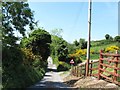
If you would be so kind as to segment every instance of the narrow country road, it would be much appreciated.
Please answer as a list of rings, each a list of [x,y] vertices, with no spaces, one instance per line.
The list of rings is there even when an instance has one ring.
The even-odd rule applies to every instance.
[[[65,90],[67,89],[70,90],[70,87],[69,87],[63,83],[63,81],[60,75],[59,76],[59,72],[56,72],[56,68],[57,70],[56,65],[52,64],[49,60],[50,63],[48,63],[48,73],[47,71],[43,79],[34,85],[28,88],[27,90],[31,89],[35,90],[33,89],[42,89],[40,90],[44,89],[48,90],[48,88],[55,88],[53,89],[65,88]]]

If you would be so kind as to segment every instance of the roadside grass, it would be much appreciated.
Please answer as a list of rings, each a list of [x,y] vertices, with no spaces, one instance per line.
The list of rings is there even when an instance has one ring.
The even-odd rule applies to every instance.
[[[99,54],[90,54],[90,59],[93,60],[98,60],[99,58]]]
[[[93,64],[92,65],[93,68],[98,68],[99,64],[98,66],[98,63],[95,63]],[[92,70],[92,74],[98,74],[98,69],[93,71]]]

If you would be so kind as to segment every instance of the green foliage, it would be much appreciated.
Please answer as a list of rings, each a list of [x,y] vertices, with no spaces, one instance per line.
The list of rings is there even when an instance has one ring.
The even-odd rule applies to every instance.
[[[3,70],[2,75],[2,80],[3,88],[22,88],[27,87],[31,85],[42,78],[45,73],[45,66],[48,64],[46,63],[41,61],[39,56],[34,56],[30,50],[28,49],[23,49],[23,47],[21,52],[21,49],[17,48],[10,47],[12,48],[3,48],[3,53],[2,70]],[[31,61],[32,60],[34,61]]]
[[[24,37],[26,29],[25,28],[26,26],[30,26],[28,27],[32,30],[35,24],[33,17],[33,13],[29,7],[28,3],[24,2],[2,2],[2,29],[3,39],[2,37],[3,41],[3,46],[7,46],[9,44],[11,46],[16,46],[16,41],[19,40],[20,37],[16,36],[15,35],[14,33],[16,32],[22,34]]]
[[[92,60],[99,59],[99,53],[93,53],[95,54],[90,54],[90,57]]]
[[[70,69],[70,64],[69,64],[65,62],[60,61],[59,64],[58,69],[57,67],[57,71],[65,71]]]
[[[105,35],[106,40],[108,40],[110,37],[110,35],[108,34]]]
[[[20,49],[19,45],[15,44],[17,43],[15,42],[21,38],[14,34],[16,32],[22,35],[20,36],[25,36],[26,26],[30,27],[28,28],[32,30],[35,24],[33,17],[33,13],[29,7],[28,3],[24,2],[2,2],[2,15],[1,14],[0,16],[2,16],[2,27],[0,25],[0,27],[2,31],[2,54],[2,84],[4,89],[11,88],[23,88],[28,86],[34,83],[40,79],[42,78],[44,71],[40,69],[39,71],[34,69],[36,68],[32,66],[33,60],[33,59],[36,60],[36,58],[30,50],[25,50],[24,48],[24,52]],[[37,67],[39,67],[38,65]]]
[[[67,42],[61,38],[57,36],[53,36],[52,34],[52,38],[51,49],[51,56],[55,56],[56,57],[57,56],[59,61],[65,61],[67,57],[68,53]],[[54,59],[54,58],[53,57],[53,59]]]
[[[120,48],[114,45],[115,46],[110,46],[105,48],[105,52],[113,52],[113,54],[116,50],[120,50]]]
[[[113,39],[116,41],[120,43],[120,36],[117,36]]]
[[[111,35],[109,38],[110,41],[113,41],[113,37]]]
[[[62,38],[55,35],[52,35],[52,39],[51,48],[51,55],[55,64],[58,66],[58,70],[59,72],[60,68],[65,68],[64,70],[68,70],[68,65],[67,65],[69,62],[70,61],[68,57],[69,52],[68,51],[68,43]],[[59,64],[62,64],[58,62],[61,62],[62,60],[63,64],[64,62],[66,66],[64,67],[61,65]]]
[[[116,46],[120,48],[120,42],[117,42]]]
[[[87,41],[84,41],[86,40],[81,38],[79,41],[80,45],[81,50],[82,49],[86,49],[87,47]]]
[[[51,55],[57,56],[58,54],[57,50],[59,49],[60,45],[61,42],[64,41],[63,38],[56,36],[52,35],[52,42],[50,46],[51,46]]]
[[[93,47],[104,46],[107,45],[105,46],[112,44],[116,44],[116,41],[106,40],[102,39],[104,40],[92,41],[91,42],[91,47]]]
[[[21,46],[24,47],[31,48],[33,53],[37,55],[41,55],[41,56],[43,60],[47,60],[47,59],[50,54],[50,50],[51,36],[48,32],[39,28],[38,29],[33,31],[29,36],[29,38],[25,38],[27,37],[23,38],[23,40],[21,42]]]
[[[51,31],[51,35],[59,37],[62,37],[61,33],[64,31],[61,29],[55,29]]]
[[[13,70],[9,71],[9,77],[8,74],[4,73],[3,74],[3,87],[7,89],[8,88],[24,88],[29,86],[30,85],[34,84],[36,81],[40,80],[43,76],[41,70],[39,71],[35,70],[34,68],[29,66],[20,65],[18,66]]]
[[[78,46],[79,44],[79,43],[76,39],[74,42],[75,46]]]
[[[82,63],[82,58],[80,57],[74,57],[74,63],[75,61],[74,65],[76,65],[80,63]]]
[[[57,68],[59,64],[59,62],[58,57],[56,56],[52,56],[53,60],[53,62],[56,66]]]
[[[113,37],[108,34],[106,34],[105,37],[106,40],[113,41]]]
[[[7,48],[3,48],[2,51],[3,54],[2,57],[3,58],[2,61],[3,70],[6,70],[8,67],[11,71],[13,69],[17,66],[23,62],[23,59],[22,61],[23,56],[21,50],[17,48],[11,47]],[[8,71],[9,71],[9,70],[8,69]]]
[[[3,37],[2,38],[3,45],[2,43],[2,51],[2,84],[4,89],[11,88],[25,88],[35,83],[41,79],[45,73],[46,65],[47,67],[47,62],[43,60],[48,57],[49,51],[49,43],[51,42],[51,38],[49,34],[45,31],[40,30],[32,32],[30,38],[24,37],[22,41],[21,42],[21,47],[15,43],[15,42],[21,38],[14,34],[16,32],[20,34],[22,35],[20,36],[25,36],[26,26],[28,26],[31,31],[34,27],[35,23],[33,17],[33,13],[29,7],[28,3],[24,2],[2,2],[2,24],[3,26],[1,27],[3,32],[2,33]],[[45,53],[41,54],[39,56],[38,52],[40,50],[42,51],[40,53],[44,52]],[[42,56],[44,55],[43,54],[47,56],[43,57]],[[45,52],[43,51],[46,50]],[[41,31],[41,35],[40,33]],[[47,51],[48,49],[48,53]]]
[[[67,58],[68,53],[68,49],[66,43],[67,42],[62,41],[64,42],[61,42],[57,51],[58,51],[58,57],[59,61],[65,61]]]
[[[77,47],[73,44],[69,43],[67,44],[68,48],[68,53],[72,53],[76,51],[75,50],[79,48],[79,46]]]
[[[82,63],[83,60],[85,60],[86,54],[86,49],[76,49],[76,51],[74,53],[70,54],[69,53],[69,58],[74,60],[75,64],[73,65],[76,65],[80,63]]]

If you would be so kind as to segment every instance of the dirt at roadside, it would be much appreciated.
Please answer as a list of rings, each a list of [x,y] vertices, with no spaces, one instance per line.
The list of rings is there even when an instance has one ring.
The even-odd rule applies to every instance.
[[[71,75],[66,76],[68,77],[63,78],[65,84],[67,84],[72,87],[75,88],[110,88],[110,89],[111,90],[111,88],[113,88],[116,90],[120,90],[120,87],[113,83],[110,83],[106,81],[102,80],[98,80],[97,78],[93,77],[88,77],[86,78],[82,77],[78,77]]]

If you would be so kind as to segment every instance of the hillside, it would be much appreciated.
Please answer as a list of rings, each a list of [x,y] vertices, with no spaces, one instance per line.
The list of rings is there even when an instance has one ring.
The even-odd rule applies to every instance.
[[[91,51],[94,51],[94,54],[91,54],[91,59],[98,59],[99,58],[99,54],[100,50],[103,50],[111,46],[118,46],[119,45],[118,42],[114,41],[104,40],[100,40],[96,41],[91,41],[91,49],[90,47]]]
[[[101,40],[97,41],[91,41],[91,49],[95,49],[93,50],[98,51],[101,49],[105,49],[104,48],[115,45],[117,45],[119,44],[115,41],[104,40]]]

